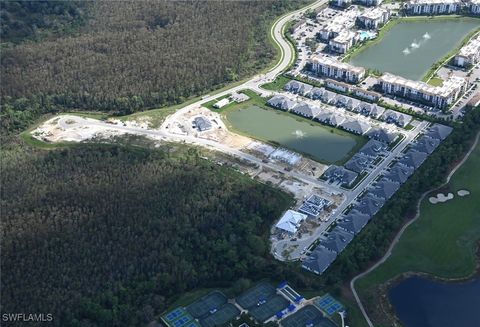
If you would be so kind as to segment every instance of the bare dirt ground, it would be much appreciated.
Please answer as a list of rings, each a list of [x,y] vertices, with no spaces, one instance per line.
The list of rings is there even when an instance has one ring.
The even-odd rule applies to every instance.
[[[80,122],[95,122],[95,119],[85,118],[73,115],[62,115],[48,120],[31,132],[32,136],[42,141],[51,143],[64,142],[81,142],[101,137],[102,138],[108,138],[125,134],[123,131],[113,128],[109,128],[98,125],[86,125],[78,123]],[[118,121],[116,122],[112,122],[112,125],[122,124]],[[134,124],[133,122],[129,122],[129,124]]]

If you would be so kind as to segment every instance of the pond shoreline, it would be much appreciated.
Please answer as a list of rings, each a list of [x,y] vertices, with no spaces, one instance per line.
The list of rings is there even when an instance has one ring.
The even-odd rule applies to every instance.
[[[335,160],[330,160],[319,157],[312,153],[309,153],[288,144],[269,139],[268,137],[263,137],[252,132],[244,131],[233,123],[232,118],[228,116],[232,114],[237,114],[243,110],[249,110],[250,107],[242,107],[230,108],[225,112],[222,113],[222,118],[229,130],[235,133],[272,145],[272,146],[285,148],[298,153],[317,162],[328,165],[336,164],[337,165],[342,164],[352,157],[366,142],[366,138],[362,136],[353,134],[333,127],[324,125],[316,121],[309,119],[290,113],[277,110],[256,104],[251,105],[259,108],[258,109],[292,120],[301,124],[306,124],[305,127],[317,129],[326,135],[350,139],[354,143],[351,149],[343,155],[341,159]]]
[[[477,239],[475,252],[476,256],[475,267],[471,273],[463,277],[455,278],[444,278],[430,274],[419,272],[406,272],[399,274],[383,283],[376,286],[376,299],[377,305],[374,310],[375,316],[380,312],[387,321],[394,324],[394,326],[401,325],[399,319],[396,315],[392,305],[388,298],[388,294],[391,288],[407,277],[418,276],[422,277],[427,276],[432,279],[439,280],[445,282],[467,282],[480,275],[480,240]],[[366,270],[353,278],[350,282],[350,288],[367,324],[372,327],[374,326],[355,288],[356,281],[366,276],[386,261],[390,256],[394,248],[407,228],[420,218],[420,205],[426,197],[433,192],[440,190],[449,184],[451,178],[463,165],[468,159],[475,149],[479,142],[480,136],[480,132],[478,132],[473,143],[463,158],[457,163],[453,167],[443,184],[422,194],[417,203],[415,216],[404,224],[395,237],[383,257],[381,258]]]
[[[368,65],[358,63],[354,63],[355,59],[373,46],[379,45],[381,42],[385,41],[385,37],[392,29],[398,25],[406,23],[427,23],[440,22],[444,21],[449,22],[454,21],[454,19],[462,19],[466,22],[473,22],[477,19],[480,24],[480,18],[471,16],[457,15],[452,16],[416,17],[399,17],[391,20],[382,28],[378,32],[377,38],[367,41],[344,56],[343,61],[359,66],[363,66],[370,70],[376,71],[389,72],[388,69],[384,69],[368,67]],[[465,44],[480,31],[480,26],[470,31],[469,33],[462,37],[462,41],[458,45],[451,49],[442,56],[430,64],[428,68],[422,76],[418,78],[413,78],[406,76],[402,76],[407,78],[424,81],[428,81],[433,76],[439,65],[443,64],[457,52]],[[393,72],[390,72],[401,76],[403,75]]]

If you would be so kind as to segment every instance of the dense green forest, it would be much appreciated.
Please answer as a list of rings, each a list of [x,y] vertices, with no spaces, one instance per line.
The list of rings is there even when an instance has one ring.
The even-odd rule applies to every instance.
[[[156,151],[85,145],[68,149],[51,151],[17,150],[5,151],[2,155],[1,206],[2,210],[1,233],[2,263],[1,294],[3,312],[53,312],[57,326],[89,326],[92,320],[99,326],[111,325],[134,326],[147,322],[165,308],[165,300],[195,287],[231,283],[241,277],[258,278],[267,274],[275,264],[267,255],[269,249],[266,236],[273,222],[290,203],[292,198],[283,193],[198,157],[195,149],[178,149],[173,156],[167,148]]]
[[[178,102],[253,73],[271,61],[274,53],[267,39],[267,26],[274,16],[303,2],[271,1],[101,1],[90,2],[20,1],[2,2],[1,94],[0,141],[1,187],[0,191],[2,268],[0,303],[2,312],[54,312],[56,326],[143,326],[184,291],[205,287],[229,287],[242,278],[288,280],[299,289],[338,292],[346,281],[381,256],[395,233],[410,214],[420,194],[440,182],[454,162],[459,160],[480,127],[480,110],[472,111],[422,167],[369,224],[325,274],[319,277],[301,270],[297,263],[289,264],[277,262],[268,253],[268,229],[291,200],[286,194],[255,182],[231,170],[200,159],[197,149],[175,146],[165,146],[155,150],[113,146],[85,145],[46,151],[23,146],[17,135],[43,114],[79,109],[123,114]]]
[[[36,40],[43,36],[47,36],[58,33],[66,33],[79,26],[85,21],[86,8],[91,3],[87,1],[68,1],[36,0],[32,1],[24,0],[9,0],[0,2],[0,38],[2,42],[19,42],[28,39]]]
[[[275,50],[268,39],[268,25],[280,14],[308,1],[268,0],[259,1],[94,1],[85,9],[87,18],[84,24],[73,32],[35,42],[25,42],[15,45],[11,44],[2,48],[1,69],[2,80],[1,91],[2,95],[29,102],[31,107],[39,105],[43,111],[66,108],[108,111],[121,114],[182,102],[189,97],[203,93],[256,72],[271,63],[275,55]],[[14,19],[6,21],[4,29],[12,28],[18,22]]]

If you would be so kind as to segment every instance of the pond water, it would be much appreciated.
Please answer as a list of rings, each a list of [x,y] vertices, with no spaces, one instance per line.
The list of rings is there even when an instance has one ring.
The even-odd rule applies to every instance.
[[[249,135],[260,140],[267,141],[272,141],[292,150],[310,155],[314,159],[324,162],[331,163],[344,159],[362,138],[350,134],[333,128],[326,127],[314,122],[309,122],[293,115],[271,109],[265,109],[255,106],[234,110],[227,113],[227,119],[234,129]]]
[[[382,72],[389,72],[409,79],[420,80],[428,71],[433,64],[444,57],[455,48],[460,45],[463,39],[471,32],[480,26],[480,19],[472,18],[462,18],[450,19],[434,18],[436,19],[426,18],[425,20],[417,21],[404,21],[397,24],[387,31],[380,42],[366,48],[351,58],[350,62],[354,65],[378,70]]]
[[[406,327],[461,327],[480,326],[480,278],[464,283],[444,283],[420,277],[411,277],[402,281],[390,290],[389,297],[397,315]]]

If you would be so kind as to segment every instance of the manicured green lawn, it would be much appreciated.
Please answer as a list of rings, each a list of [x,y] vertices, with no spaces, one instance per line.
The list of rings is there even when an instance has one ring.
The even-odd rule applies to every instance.
[[[480,168],[480,148],[478,144],[470,157],[459,170],[455,173],[445,191],[454,193],[454,199],[442,204],[430,204],[427,196],[421,205],[421,216],[417,221],[407,228],[389,259],[366,277],[360,280],[357,285],[360,291],[385,282],[401,273],[411,271],[428,273],[443,278],[460,278],[465,277],[473,273],[475,268],[475,244],[480,238]],[[457,196],[457,190],[467,189],[471,194],[465,197]]]
[[[284,86],[292,79],[290,79],[282,75],[280,75],[272,82],[271,83],[263,84],[262,87],[263,88],[267,90],[275,91],[279,91],[283,90]]]
[[[441,78],[437,77],[432,77],[434,78],[431,78],[428,82],[429,85],[436,86],[442,86],[443,84],[443,80]]]

